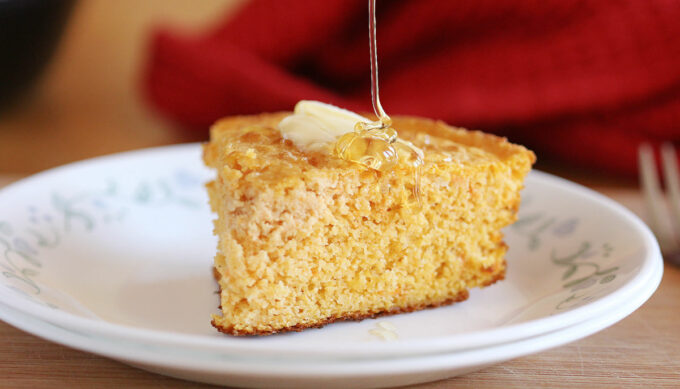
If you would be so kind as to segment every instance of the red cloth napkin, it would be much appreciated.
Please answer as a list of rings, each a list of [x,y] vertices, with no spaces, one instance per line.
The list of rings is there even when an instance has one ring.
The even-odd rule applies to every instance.
[[[539,156],[559,157],[568,163],[624,174],[636,173],[636,149],[640,142],[680,141],[680,0],[458,0],[378,1],[378,41],[381,99],[388,114],[410,114],[442,119],[449,123],[501,134],[535,149]],[[299,99],[315,99],[358,111],[371,111],[366,0],[252,0],[218,26],[197,37],[162,29],[154,33],[144,77],[144,92],[155,108],[189,129],[206,133],[209,125],[222,116],[292,109]]]

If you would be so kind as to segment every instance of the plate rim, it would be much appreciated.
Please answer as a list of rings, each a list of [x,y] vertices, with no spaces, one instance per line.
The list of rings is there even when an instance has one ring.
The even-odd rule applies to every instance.
[[[431,339],[411,339],[379,344],[353,344],[335,345],[332,351],[312,345],[280,343],[276,344],[254,344],[242,338],[216,338],[211,336],[186,334],[149,329],[88,318],[42,306],[36,303],[24,304],[14,299],[8,301],[0,294],[0,303],[55,324],[98,333],[103,335],[108,333],[124,339],[151,340],[160,344],[164,343],[197,349],[216,349],[229,348],[234,352],[252,355],[285,352],[289,355],[305,355],[310,357],[343,357],[366,358],[389,355],[413,355],[437,351],[457,350],[501,343],[559,329],[587,319],[625,299],[630,293],[631,285],[648,282],[655,266],[663,263],[658,243],[649,229],[637,216],[621,205],[601,194],[583,186],[550,174],[534,170],[527,176],[527,183],[537,180],[556,186],[568,193],[583,197],[609,209],[627,221],[640,235],[646,255],[641,261],[641,268],[628,282],[609,294],[595,301],[562,313],[510,325],[504,325],[485,330],[472,331]],[[58,175],[73,169],[90,168],[92,164],[115,164],[116,160],[152,156],[160,158],[167,154],[182,152],[200,155],[200,143],[189,143],[123,152],[84,160],[50,169],[11,184],[0,190],[0,200],[9,193],[27,185],[31,185],[47,176]]]
[[[654,271],[651,282],[629,302],[624,302],[608,310],[596,320],[580,322],[557,330],[505,343],[429,355],[418,355],[370,360],[338,360],[324,361],[292,360],[286,356],[286,361],[253,359],[218,359],[198,360],[187,355],[185,360],[177,359],[173,360],[169,354],[156,354],[147,350],[140,353],[115,343],[115,339],[107,339],[103,337],[89,337],[85,334],[79,334],[15,310],[13,315],[6,312],[14,310],[0,303],[0,319],[4,320],[9,316],[13,317],[11,325],[43,339],[82,351],[113,359],[135,366],[143,365],[186,370],[193,372],[255,375],[259,376],[292,378],[299,377],[326,379],[403,373],[407,374],[437,371],[443,369],[464,368],[498,363],[511,359],[547,350],[584,338],[613,325],[632,313],[645,303],[655,291],[663,273],[663,266],[658,266]],[[45,324],[53,326],[56,330],[67,332],[72,338],[82,338],[80,343],[65,341],[60,336],[48,335],[35,328]],[[30,330],[24,330],[25,326],[17,323],[23,320],[27,318],[36,322]],[[107,342],[118,346],[118,351],[101,351],[102,347],[107,347]],[[167,358],[163,362],[153,358],[154,354]]]

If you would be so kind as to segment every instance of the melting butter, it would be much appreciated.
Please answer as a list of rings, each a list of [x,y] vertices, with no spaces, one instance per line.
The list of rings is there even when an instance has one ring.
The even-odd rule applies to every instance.
[[[357,163],[372,169],[385,172],[394,168],[401,160],[413,169],[414,179],[413,195],[419,200],[420,170],[424,160],[424,155],[421,149],[409,142],[399,138],[397,132],[391,125],[391,120],[386,116],[388,122],[381,121],[373,122],[366,118],[353,112],[328,104],[315,101],[304,100],[297,103],[293,114],[282,119],[278,126],[284,139],[290,140],[298,148],[304,151],[315,151],[327,149],[338,157],[351,162]]]
[[[302,100],[296,104],[293,115],[285,117],[278,125],[284,139],[290,140],[300,149],[304,151],[311,151],[326,147],[336,142],[338,138],[347,133],[353,132],[356,124],[362,122],[370,122],[367,118],[350,111],[328,104],[316,101]]]
[[[350,162],[358,163],[371,169],[385,172],[394,168],[402,160],[412,168],[414,177],[413,194],[420,204],[420,171],[424,161],[424,153],[410,142],[398,138],[397,131],[391,126],[392,122],[381,106],[379,97],[376,30],[375,0],[369,0],[369,39],[371,74],[371,92],[373,107],[378,120],[372,121],[353,112],[331,105],[315,101],[304,100],[297,103],[293,114],[283,119],[278,126],[284,138],[293,142],[299,149],[309,151],[324,149],[333,144],[332,152],[338,157]]]
[[[359,163],[372,169],[384,171],[391,169],[397,164],[400,157],[404,157],[410,165],[422,165],[423,152],[410,142],[398,138],[398,134],[394,128],[380,126],[366,118],[351,111],[328,104],[316,101],[302,100],[296,104],[293,114],[282,119],[278,126],[284,139],[290,140],[300,149],[304,151],[314,151],[334,145],[334,151],[339,157],[349,161]]]

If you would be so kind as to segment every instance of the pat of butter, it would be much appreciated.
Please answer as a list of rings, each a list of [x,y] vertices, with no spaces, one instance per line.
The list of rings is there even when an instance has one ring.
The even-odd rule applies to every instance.
[[[354,130],[355,125],[359,122],[370,122],[367,118],[345,109],[316,101],[302,100],[296,104],[293,114],[282,119],[278,126],[284,139],[291,140],[300,150],[317,150],[337,141],[338,137]]]

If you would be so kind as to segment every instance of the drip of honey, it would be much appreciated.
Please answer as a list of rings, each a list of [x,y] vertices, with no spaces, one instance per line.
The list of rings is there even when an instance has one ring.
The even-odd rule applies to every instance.
[[[369,0],[369,36],[372,103],[375,115],[379,118],[374,122],[357,122],[353,131],[341,136],[337,141],[335,147],[335,152],[339,157],[348,161],[358,163],[375,170],[382,171],[388,171],[394,168],[399,162],[400,158],[406,162],[413,170],[415,182],[413,193],[415,197],[419,200],[420,169],[423,164],[423,155],[422,151],[409,142],[398,138],[398,132],[391,126],[392,121],[382,108],[379,97],[376,29],[375,0]]]

